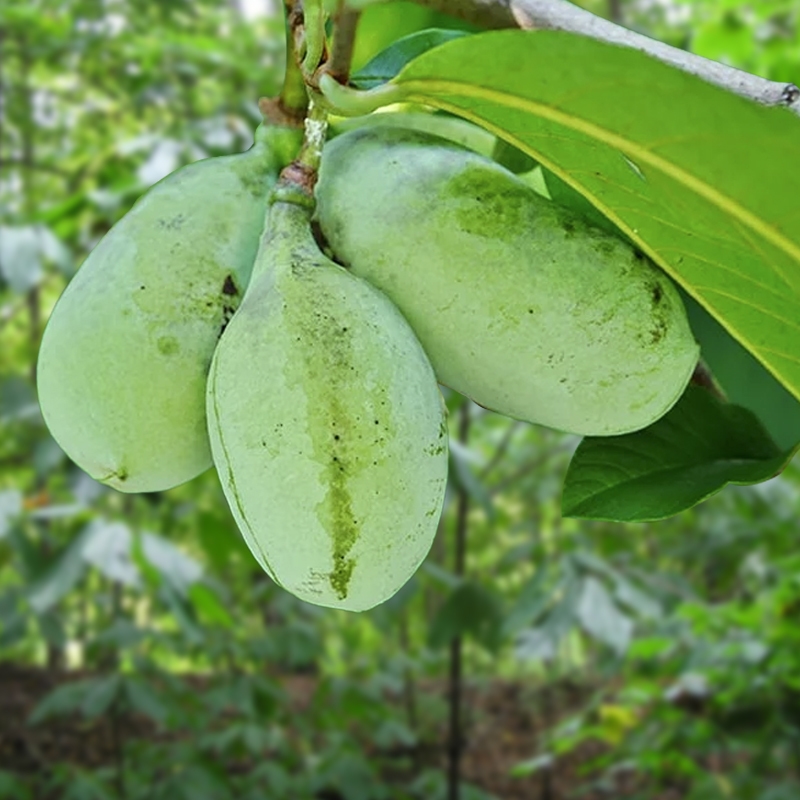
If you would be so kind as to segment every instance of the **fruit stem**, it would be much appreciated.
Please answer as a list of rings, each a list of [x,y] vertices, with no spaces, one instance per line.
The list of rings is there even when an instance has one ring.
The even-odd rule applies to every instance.
[[[325,142],[328,124],[328,113],[325,107],[311,99],[309,103],[309,109],[305,121],[305,135],[303,145],[296,161],[308,169],[317,172],[321,162],[323,146]]]
[[[313,208],[315,203],[313,191],[316,183],[328,126],[328,113],[325,107],[315,102],[312,96],[309,102],[308,114],[305,120],[305,135],[302,147],[296,159],[283,170],[272,194],[272,202],[286,202]]]

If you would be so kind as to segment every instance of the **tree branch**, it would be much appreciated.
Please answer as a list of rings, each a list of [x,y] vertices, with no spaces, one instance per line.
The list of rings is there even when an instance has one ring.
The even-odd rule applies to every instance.
[[[800,116],[800,88],[790,83],[773,82],[682,50],[634,32],[592,14],[565,0],[415,0],[417,4],[432,8],[488,29],[517,28],[567,31],[605,42],[639,50],[665,63],[692,74],[734,93],[767,106],[784,106]]]
[[[339,82],[346,85],[348,81],[356,36],[356,31],[361,12],[345,9],[340,1],[340,6],[334,18],[334,32],[331,56],[325,67],[327,72]]]

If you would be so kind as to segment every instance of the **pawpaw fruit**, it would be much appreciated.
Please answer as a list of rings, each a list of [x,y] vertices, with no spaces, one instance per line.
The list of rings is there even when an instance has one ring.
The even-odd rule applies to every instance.
[[[336,260],[383,291],[404,314],[420,340],[440,381],[486,407],[516,418],[583,435],[616,435],[643,428],[665,414],[683,393],[698,360],[698,351],[679,295],[667,276],[626,242],[538,195],[515,175],[489,159],[431,134],[386,127],[372,127],[346,132],[325,145],[317,190],[318,222]]]
[[[43,416],[56,441],[78,465],[94,478],[124,492],[149,492],[166,489],[191,479],[212,465],[205,418],[205,388],[207,372],[218,338],[238,306],[249,279],[265,217],[268,195],[281,167],[291,159],[299,146],[300,134],[295,130],[260,126],[253,148],[242,154],[207,159],[182,167],[152,187],[94,248],[57,302],[45,331],[38,359],[38,394]]]
[[[368,609],[392,596],[412,575],[432,545],[443,502],[447,471],[447,430],[443,403],[430,362],[404,318],[379,290],[325,258],[310,232],[310,209],[281,200],[272,206],[250,284],[242,303],[219,341],[209,375],[207,398],[209,431],[213,456],[228,503],[249,548],[264,570],[281,586],[309,603],[357,611]]]

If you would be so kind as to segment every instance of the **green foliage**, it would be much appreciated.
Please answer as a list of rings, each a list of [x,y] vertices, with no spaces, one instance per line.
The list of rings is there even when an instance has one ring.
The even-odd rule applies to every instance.
[[[584,439],[576,451],[565,480],[563,513],[568,516],[627,521],[646,521],[666,518],[700,502],[730,483],[751,484],[767,480],[782,471],[796,453],[797,448],[782,453],[755,416],[742,407],[723,402],[706,389],[690,385],[681,399],[665,416],[647,428],[624,436]]]

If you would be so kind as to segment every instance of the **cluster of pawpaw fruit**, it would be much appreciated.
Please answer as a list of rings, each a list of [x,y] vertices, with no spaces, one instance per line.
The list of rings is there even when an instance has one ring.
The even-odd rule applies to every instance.
[[[680,298],[668,278],[626,243],[536,194],[525,182],[484,156],[430,134],[379,126],[347,132],[326,144],[314,205],[273,189],[280,169],[289,163],[299,144],[296,131],[261,125],[253,149],[236,156],[213,158],[184,167],[154,186],[98,244],[60,298],[45,330],[38,362],[38,390],[44,418],[63,450],[90,475],[124,492],[159,491],[190,480],[214,463],[234,517],[253,555],[276,582],[308,602],[354,610],[368,609],[393,595],[415,571],[431,546],[443,504],[447,475],[447,425],[437,380],[500,413],[582,435],[614,435],[645,427],[668,411],[688,383],[699,355]],[[333,256],[325,256],[312,232],[312,212]]]

